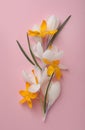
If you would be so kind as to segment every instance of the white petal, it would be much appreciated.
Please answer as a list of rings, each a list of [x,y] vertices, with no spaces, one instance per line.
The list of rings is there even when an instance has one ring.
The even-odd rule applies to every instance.
[[[59,97],[61,88],[60,87],[60,82],[58,81],[54,83],[53,82],[49,89],[48,94],[48,110],[50,108],[57,99]]]
[[[38,25],[34,25],[32,29],[34,31],[40,31],[40,26]]]
[[[37,36],[32,37],[34,38],[35,42],[41,42],[42,44],[42,38]],[[39,33],[40,29],[40,26],[38,25],[34,25],[32,29],[34,31],[38,31]]]
[[[40,58],[41,60],[42,58],[43,52],[43,48],[40,42],[38,42],[37,45],[37,52]]]
[[[65,65],[61,64],[59,64],[59,68],[63,70],[68,70],[68,69]]]
[[[56,57],[53,59],[61,59],[63,57],[63,53],[65,52],[62,51],[58,51],[57,54],[56,52],[54,57]]]
[[[35,36],[33,37],[35,42],[38,43],[36,42],[41,42],[42,44],[42,38],[37,36]]]
[[[43,50],[42,46],[40,42],[38,42],[38,43],[34,45],[31,47],[33,51],[33,52],[37,58],[42,59],[43,51]]]
[[[34,93],[39,91],[40,89],[40,84],[32,84],[29,89],[29,93],[30,92]]]
[[[47,26],[48,30],[53,30],[58,28],[59,24],[59,19],[58,19],[53,15],[49,17],[47,21]]]
[[[42,75],[40,83],[41,81],[41,85],[42,84],[48,80],[49,80],[49,78],[47,74],[47,68],[45,68],[43,72],[42,70]]]
[[[54,55],[53,51],[48,49],[49,50],[46,50],[43,54],[43,58],[47,59],[51,61],[55,58],[54,57],[53,53]]]
[[[26,82],[27,82],[31,83],[32,81],[30,77],[27,72],[23,70],[22,73],[23,77],[25,81]]]
[[[38,79],[39,84],[41,79],[42,78],[41,75],[41,71],[36,65],[35,67],[35,74]]]

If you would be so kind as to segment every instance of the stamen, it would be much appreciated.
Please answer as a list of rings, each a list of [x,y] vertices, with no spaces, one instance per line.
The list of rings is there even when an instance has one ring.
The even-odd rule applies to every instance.
[[[37,85],[38,83],[38,79],[36,75],[35,76],[35,72],[33,68],[32,72],[34,76],[36,83]]]

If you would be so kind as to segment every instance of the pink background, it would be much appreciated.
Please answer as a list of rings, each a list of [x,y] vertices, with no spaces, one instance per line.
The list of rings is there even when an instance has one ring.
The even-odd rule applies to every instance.
[[[85,1],[83,0],[32,0],[0,0],[0,130],[38,130],[85,130],[85,124],[84,126],[85,116],[85,86],[85,64],[84,59],[85,51],[84,47],[85,47],[84,39],[85,35],[85,11],[84,7],[85,5]],[[63,63],[69,67],[69,71],[63,73],[62,86],[62,93],[59,99],[52,108],[49,113],[46,123],[42,123],[42,113],[39,105],[35,104],[35,106],[31,111],[28,107],[20,105],[18,102],[21,98],[18,92],[20,89],[24,88],[24,84],[21,73],[24,68],[29,71],[31,67],[27,60],[24,57],[20,51],[15,41],[18,40],[22,43],[23,47],[27,50],[26,31],[33,26],[32,25],[36,23],[40,23],[42,19],[47,17],[53,14],[60,18],[61,22],[69,15],[72,14],[72,16],[70,20],[56,40],[56,42],[60,49],[64,49],[64,54]]]

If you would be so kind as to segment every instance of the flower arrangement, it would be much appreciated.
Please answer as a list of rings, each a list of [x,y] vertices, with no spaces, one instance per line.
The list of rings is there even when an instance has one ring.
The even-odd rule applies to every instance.
[[[45,121],[48,112],[51,107],[55,102],[59,96],[61,91],[60,80],[62,77],[62,70],[67,70],[66,66],[61,63],[61,59],[63,55],[63,51],[58,49],[54,44],[53,46],[54,40],[63,28],[68,21],[70,19],[71,15],[61,24],[59,23],[59,19],[54,16],[50,16],[47,20],[43,20],[41,24],[42,25],[34,25],[34,27],[30,30],[28,30],[27,35],[28,47],[31,55],[31,59],[22,47],[18,40],[17,43],[20,49],[26,58],[33,66],[33,68],[30,74],[29,74],[25,71],[22,72],[25,83],[25,90],[20,90],[19,92],[22,97],[22,100],[20,100],[20,104],[27,103],[28,107],[32,109],[33,105],[32,101],[35,100],[39,100],[42,104],[43,111],[44,115],[44,119]],[[32,47],[32,45],[30,42],[29,37],[33,37],[35,43]]]

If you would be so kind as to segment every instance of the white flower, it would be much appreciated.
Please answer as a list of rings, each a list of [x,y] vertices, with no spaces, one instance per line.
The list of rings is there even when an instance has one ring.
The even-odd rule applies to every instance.
[[[24,80],[26,81],[24,82],[28,82],[30,84],[29,91],[30,92],[34,93],[39,91],[43,83],[47,81],[48,79],[47,72],[47,68],[45,68],[43,72],[39,71],[41,70],[36,67],[35,70],[32,70],[32,74],[29,74],[25,71],[22,72]]]
[[[65,53],[61,50],[62,51],[58,50],[59,49],[55,46],[51,46],[53,47],[47,49],[47,50],[44,51],[41,43],[39,41],[38,43],[34,45],[32,49],[36,57],[38,58],[45,63],[45,59],[46,60],[50,62],[57,60],[59,60],[63,57],[63,53]],[[67,70],[67,67],[60,63],[59,65],[58,65],[60,69],[65,70]]]

